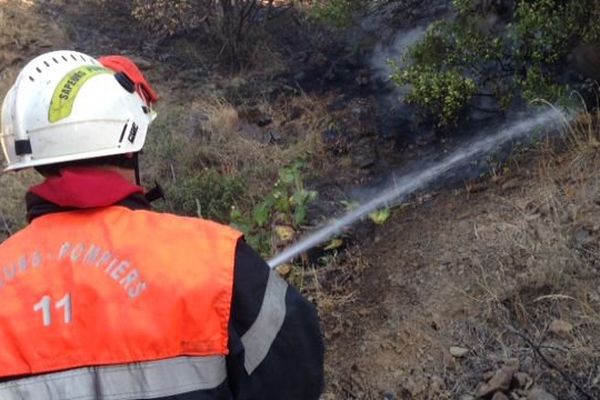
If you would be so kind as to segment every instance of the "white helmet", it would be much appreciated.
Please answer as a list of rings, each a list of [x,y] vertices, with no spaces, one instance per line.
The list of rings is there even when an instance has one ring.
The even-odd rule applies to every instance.
[[[71,51],[54,51],[37,57],[26,65],[7,94],[2,106],[0,130],[0,141],[8,165],[6,171],[58,163],[136,152],[143,148],[148,128],[155,115],[146,99],[137,92],[133,83],[125,74],[103,67],[99,61],[82,53]]]

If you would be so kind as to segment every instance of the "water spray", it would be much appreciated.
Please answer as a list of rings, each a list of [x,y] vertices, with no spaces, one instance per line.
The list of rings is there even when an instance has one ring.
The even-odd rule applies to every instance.
[[[496,147],[529,133],[533,130],[546,126],[554,122],[560,121],[564,123],[569,120],[554,108],[543,113],[522,120],[504,128],[484,138],[470,142],[437,163],[424,170],[407,174],[395,180],[392,186],[383,190],[381,194],[338,219],[320,228],[286,249],[267,262],[272,269],[291,260],[300,254],[322,243],[341,232],[345,228],[372,212],[383,207],[388,207],[398,203],[414,192],[425,187],[433,182],[444,173],[468,161],[478,155],[489,153]]]

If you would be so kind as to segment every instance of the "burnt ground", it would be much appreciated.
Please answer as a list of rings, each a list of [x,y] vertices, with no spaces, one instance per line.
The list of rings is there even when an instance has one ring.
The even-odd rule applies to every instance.
[[[361,222],[345,237],[346,249],[331,252],[319,251],[302,270],[301,288],[316,304],[321,315],[327,347],[327,385],[323,399],[445,399],[502,398],[499,391],[512,399],[600,399],[600,342],[597,334],[600,323],[600,186],[597,127],[584,120],[578,130],[593,133],[557,150],[530,150],[514,156],[506,165],[483,163],[497,168],[480,179],[481,169],[460,175],[449,185],[423,192],[392,210],[392,215],[382,226]],[[136,29],[123,14],[96,16],[111,10],[65,7],[66,2],[52,1],[39,18],[32,8],[12,17],[16,29],[12,37],[2,32],[7,51],[0,52],[2,91],[25,59],[47,49],[68,47],[96,54],[124,52],[140,59],[168,105],[211,91],[218,93],[248,117],[239,133],[256,139],[266,152],[317,129],[321,147],[308,185],[319,191],[321,200],[311,211],[316,224],[320,216],[340,212],[340,200],[350,197],[353,189],[383,181],[390,170],[400,169],[412,161],[445,153],[460,144],[460,137],[438,137],[398,119],[388,124],[384,104],[376,96],[381,87],[367,79],[366,64],[343,54],[339,48],[302,48],[293,64],[235,79],[212,71],[208,57],[189,52],[187,40],[165,43],[135,35]],[[2,176],[0,230],[9,232],[18,227],[18,200],[27,185]],[[271,116],[274,122],[258,129],[248,110],[260,109],[258,119]],[[0,11],[18,3],[0,0]],[[28,27],[20,34],[18,26]],[[310,68],[294,69],[307,64]]]
[[[573,174],[571,159],[564,159],[555,166],[547,154],[527,153],[511,173],[471,184],[467,188],[441,192],[396,210],[388,222],[375,230],[374,236],[339,257],[337,270],[321,275],[325,281],[317,298],[334,295],[323,311],[328,347],[329,398],[376,399],[465,399],[492,396],[485,393],[484,380],[508,365],[523,374],[524,383],[510,380],[503,393],[524,399],[533,387],[540,386],[560,399],[598,398],[600,394],[598,363],[600,343],[597,338],[599,301],[598,250],[598,188],[596,175],[583,171]],[[347,265],[355,267],[350,279],[342,272]],[[450,354],[452,346],[464,349],[460,356]],[[346,277],[337,281],[336,273]]]

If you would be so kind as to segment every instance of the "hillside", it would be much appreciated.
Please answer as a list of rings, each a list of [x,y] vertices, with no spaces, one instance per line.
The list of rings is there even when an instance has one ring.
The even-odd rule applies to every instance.
[[[391,208],[378,224],[367,218],[320,247],[309,251],[279,271],[316,304],[322,321],[327,351],[327,385],[322,399],[535,399],[600,399],[600,113],[592,110],[580,113],[570,124],[545,128],[554,136],[507,146],[472,162]],[[137,61],[159,93],[158,118],[143,156],[143,180],[149,187],[157,179],[166,190],[166,201],[157,203],[160,210],[204,217],[248,227],[251,243],[269,258],[310,231],[354,207],[353,201],[374,196],[394,171],[402,171],[423,160],[437,160],[460,147],[483,127],[495,127],[518,114],[511,112],[485,119],[476,111],[452,134],[435,131],[433,121],[412,121],[413,106],[397,107],[397,89],[379,79],[387,57],[397,48],[378,41],[388,31],[412,26],[448,14],[449,2],[431,0],[425,6],[406,0],[395,8],[367,14],[360,29],[341,30],[317,25],[298,10],[284,11],[254,39],[260,44],[248,56],[254,63],[237,68],[215,62],[220,49],[213,47],[207,33],[193,28],[166,38],[152,35],[123,8],[107,0],[77,2],[0,0],[0,94],[2,98],[25,61],[42,52],[69,47],[92,55],[127,54]],[[23,194],[38,177],[32,172],[0,175],[0,240],[24,226]],[[267,201],[274,198],[291,199],[281,208]],[[257,203],[266,214],[256,214]],[[593,62],[584,64],[595,73]]]

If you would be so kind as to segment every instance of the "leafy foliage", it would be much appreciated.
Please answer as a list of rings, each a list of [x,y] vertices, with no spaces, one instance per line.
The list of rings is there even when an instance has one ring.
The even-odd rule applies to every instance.
[[[596,39],[593,34],[598,21],[589,20],[589,14],[591,10],[600,8],[596,1],[580,1],[538,0],[533,2],[523,1],[518,2],[515,13],[516,22],[509,27],[509,36],[513,41],[515,58],[526,63],[532,62],[537,65],[558,63],[568,54],[574,41],[578,38],[586,37],[591,40]]]
[[[232,208],[230,217],[233,225],[244,233],[249,244],[265,256],[272,251],[273,234],[272,227],[276,224],[290,226],[297,229],[305,222],[308,207],[317,196],[317,192],[304,189],[302,177],[303,161],[297,161],[291,165],[283,168],[279,172],[279,177],[270,193],[266,196],[262,202],[258,203],[250,213],[244,214],[237,207]]]
[[[476,90],[475,84],[473,80],[462,76],[458,70],[438,71],[430,67],[415,66],[407,69],[398,71],[392,79],[399,85],[408,84],[412,84],[412,90],[406,97],[407,102],[416,104],[428,110],[432,115],[437,117],[441,126],[445,126],[453,123],[467,102]]]
[[[498,106],[496,111],[501,112],[516,101],[529,100],[542,97],[551,102],[557,102],[569,92],[568,88],[560,79],[560,74],[572,50],[578,43],[600,41],[600,28],[597,22],[600,15],[600,2],[593,0],[517,0],[513,2],[495,2],[496,6],[483,6],[486,2],[475,0],[453,0],[456,17],[449,21],[439,21],[432,24],[422,39],[411,47],[403,59],[392,61],[396,69],[391,79],[399,85],[406,85],[410,88],[406,100],[419,106],[423,113],[434,118],[440,127],[456,124],[473,98],[484,96],[494,98]],[[504,10],[497,9],[498,4],[504,4]]]
[[[536,99],[542,98],[545,99],[553,99],[554,101],[563,102],[567,95],[567,87],[552,81],[551,77],[543,72],[543,70],[538,66],[533,66],[527,70],[525,78],[517,82],[522,92],[523,98],[530,102]]]
[[[369,215],[369,219],[374,223],[378,225],[383,225],[388,220],[391,215],[391,209],[387,207],[380,209],[370,213]]]

